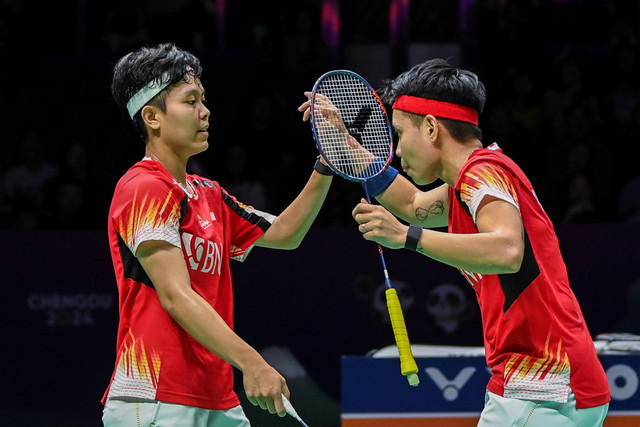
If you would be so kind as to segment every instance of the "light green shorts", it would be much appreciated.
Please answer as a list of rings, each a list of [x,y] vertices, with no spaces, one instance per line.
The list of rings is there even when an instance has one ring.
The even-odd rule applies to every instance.
[[[608,411],[608,404],[596,407],[581,409],[576,409],[575,395],[570,390],[567,403],[561,403],[542,401],[525,400],[502,397],[487,390],[485,397],[485,405],[477,427],[581,427],[601,427]]]
[[[212,410],[152,400],[124,397],[108,398],[103,411],[102,421],[105,427],[173,427],[177,426],[186,427],[249,427],[250,423],[240,405],[228,410]]]

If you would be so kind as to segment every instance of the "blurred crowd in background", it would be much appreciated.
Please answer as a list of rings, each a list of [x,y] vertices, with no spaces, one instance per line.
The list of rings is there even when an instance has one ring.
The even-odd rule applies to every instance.
[[[189,170],[215,180],[242,201],[277,215],[306,182],[317,154],[308,123],[303,123],[297,108],[305,99],[303,95],[323,72],[344,67],[346,46],[392,43],[390,78],[411,66],[398,52],[411,43],[458,43],[462,57],[449,59],[477,73],[487,86],[488,102],[480,120],[485,145],[495,141],[527,172],[545,209],[555,223],[595,223],[640,221],[640,173],[635,154],[640,146],[640,13],[638,1],[450,0],[378,1],[352,0],[297,0],[250,2],[228,0],[128,1],[95,2],[80,0],[63,2],[0,0],[0,134],[4,154],[0,162],[0,228],[16,230],[106,228],[108,207],[116,180],[144,154],[144,147],[110,100],[109,85],[112,67],[120,56],[145,44],[172,42],[195,53],[203,61],[203,81],[211,107],[210,150],[194,158]],[[350,212],[363,193],[357,184],[336,180],[318,222],[329,226],[350,223]],[[405,38],[390,40],[390,14],[394,3],[410,4]],[[339,11],[338,24],[327,38],[327,6]],[[367,78],[367,69],[355,70]]]

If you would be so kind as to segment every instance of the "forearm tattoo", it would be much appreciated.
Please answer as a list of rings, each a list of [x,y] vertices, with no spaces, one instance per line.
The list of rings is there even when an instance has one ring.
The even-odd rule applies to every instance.
[[[443,215],[444,211],[445,211],[444,206],[444,202],[440,200],[436,201],[427,209],[419,207],[415,210],[415,215],[418,221],[423,222],[427,220],[430,217]]]

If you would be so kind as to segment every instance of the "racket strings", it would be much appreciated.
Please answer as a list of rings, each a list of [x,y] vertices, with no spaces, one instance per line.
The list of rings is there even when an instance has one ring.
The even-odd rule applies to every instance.
[[[326,159],[340,172],[354,179],[365,180],[378,174],[385,168],[391,156],[391,135],[386,114],[377,95],[370,87],[354,76],[342,74],[333,74],[324,79],[317,88],[313,105],[314,124],[321,149]]]

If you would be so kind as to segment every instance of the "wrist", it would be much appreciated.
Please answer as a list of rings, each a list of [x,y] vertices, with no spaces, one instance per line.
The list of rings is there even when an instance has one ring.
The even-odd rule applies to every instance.
[[[368,192],[371,197],[376,197],[386,190],[396,178],[398,174],[398,170],[391,166],[389,166],[378,175],[374,178],[370,180],[364,181]]]
[[[324,176],[333,176],[334,174],[333,170],[328,166],[321,161],[321,156],[319,155],[314,165],[314,170],[320,174]]]
[[[412,251],[416,251],[419,243],[420,238],[422,234],[422,227],[411,224],[408,229],[405,243],[404,248]]]

